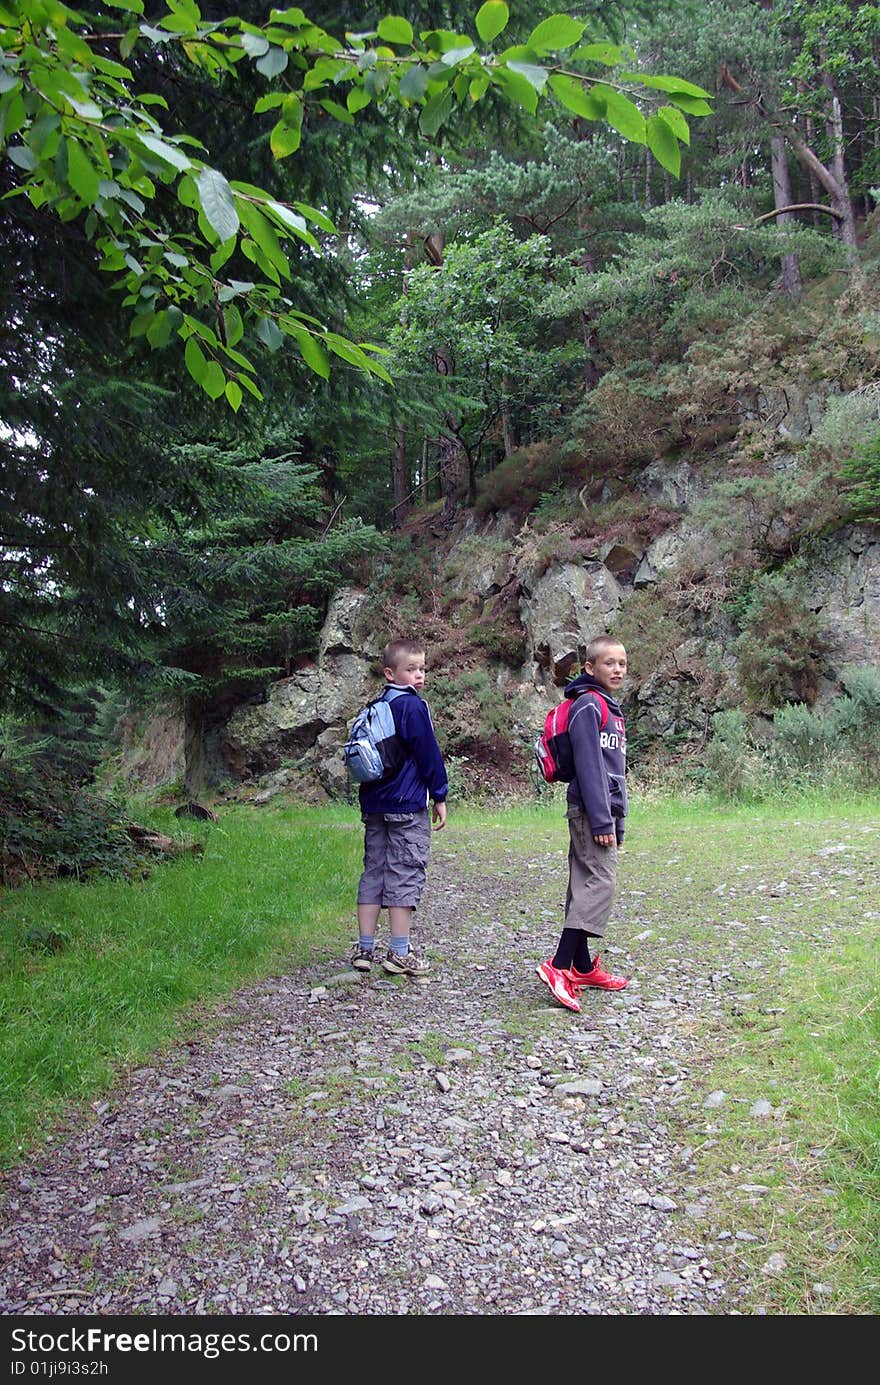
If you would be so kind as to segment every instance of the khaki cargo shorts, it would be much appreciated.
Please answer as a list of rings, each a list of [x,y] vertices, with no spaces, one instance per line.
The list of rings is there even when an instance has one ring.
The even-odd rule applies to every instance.
[[[424,887],[429,856],[431,831],[428,808],[419,812],[398,814],[365,814],[362,819],[365,825],[364,866],[357,893],[357,904],[377,904],[383,907],[418,907]]]

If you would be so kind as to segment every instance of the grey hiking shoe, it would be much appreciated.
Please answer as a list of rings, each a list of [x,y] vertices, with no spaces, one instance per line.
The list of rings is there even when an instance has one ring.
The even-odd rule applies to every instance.
[[[392,974],[419,977],[426,975],[430,969],[430,965],[428,961],[418,956],[411,949],[404,955],[398,954],[389,950],[382,964],[385,971]]]
[[[350,966],[356,970],[363,972],[369,972],[372,968],[374,957],[373,950],[369,950],[361,948],[358,943],[354,945],[350,958]]]

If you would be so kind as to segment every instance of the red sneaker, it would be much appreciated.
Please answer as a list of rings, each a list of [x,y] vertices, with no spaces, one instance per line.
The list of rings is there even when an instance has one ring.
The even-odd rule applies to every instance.
[[[579,971],[573,966],[560,974],[567,978],[575,993],[586,987],[595,987],[610,990],[623,990],[628,984],[628,979],[613,975],[601,969],[597,955],[592,971],[586,973]]]
[[[537,976],[547,985],[554,997],[564,1006],[574,1011],[580,1012],[580,1004],[575,990],[566,973],[553,966],[552,962],[548,960],[539,965],[536,969]]]

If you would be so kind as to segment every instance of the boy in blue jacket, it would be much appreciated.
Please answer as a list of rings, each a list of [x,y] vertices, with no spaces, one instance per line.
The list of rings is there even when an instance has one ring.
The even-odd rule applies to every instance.
[[[625,647],[608,634],[594,637],[587,650],[583,674],[566,686],[564,695],[575,700],[569,714],[568,727],[576,773],[567,790],[567,814],[570,835],[569,874],[564,926],[554,957],[538,966],[537,974],[564,1007],[580,1011],[579,993],[587,986],[616,991],[627,987],[628,981],[601,969],[598,956],[591,958],[587,938],[604,936],[615,893],[618,850],[623,841],[627,810],[625,725],[617,698],[628,668]]]
[[[351,966],[367,973],[373,965],[376,927],[381,908],[388,908],[390,933],[389,949],[381,964],[387,973],[418,977],[427,974],[430,965],[410,948],[411,920],[424,888],[430,845],[429,799],[434,830],[441,830],[446,822],[447,775],[427,704],[419,694],[425,683],[425,646],[416,640],[393,640],[386,645],[383,655],[386,690],[395,690],[393,700],[389,699],[395,731],[405,756],[399,768],[380,780],[362,784],[359,791],[361,813],[365,828],[364,867],[357,892],[358,940],[351,954]]]

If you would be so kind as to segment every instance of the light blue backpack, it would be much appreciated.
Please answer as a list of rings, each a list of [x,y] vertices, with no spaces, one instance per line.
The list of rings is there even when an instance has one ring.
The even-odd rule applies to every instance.
[[[396,731],[390,705],[395,698],[407,693],[406,689],[387,687],[379,697],[366,705],[355,718],[341,753],[351,780],[358,784],[371,782],[392,776],[400,767],[405,757],[405,752]]]

